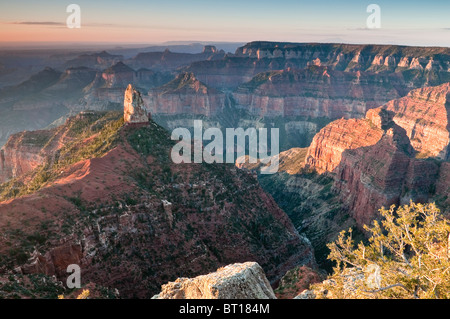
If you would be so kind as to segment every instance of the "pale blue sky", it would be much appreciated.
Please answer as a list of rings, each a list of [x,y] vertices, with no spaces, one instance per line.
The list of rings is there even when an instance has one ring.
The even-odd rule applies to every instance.
[[[394,43],[398,44],[450,46],[450,0],[411,1],[366,1],[356,0],[342,1],[320,0],[316,1],[290,0],[267,1],[239,0],[216,1],[198,0],[127,0],[98,0],[94,1],[80,0],[63,1],[59,0],[26,0],[10,1],[0,0],[0,41],[48,41],[150,43],[179,40],[220,41],[230,41],[243,42],[258,40],[305,42]],[[68,15],[65,9],[71,2],[80,5],[82,26],[80,30],[67,29],[64,24]],[[366,30],[367,6],[373,2],[381,7],[381,29],[373,30]],[[52,22],[48,26],[42,22]]]

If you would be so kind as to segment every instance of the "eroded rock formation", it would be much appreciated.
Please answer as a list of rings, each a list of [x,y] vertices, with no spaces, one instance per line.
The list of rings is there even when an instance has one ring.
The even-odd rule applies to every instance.
[[[48,156],[50,156],[53,150],[53,144],[49,143],[51,138],[57,134],[55,130],[42,130],[31,132],[26,131],[12,135],[0,151],[0,183],[3,183],[11,179],[25,174],[44,163]]]
[[[124,101],[124,119],[125,123],[147,123],[149,119],[141,94],[133,85],[129,84],[125,92]]]
[[[321,173],[328,172],[334,175],[336,189],[354,217],[360,225],[369,224],[377,215],[377,210],[384,206],[407,204],[410,200],[422,202],[439,196],[448,197],[448,185],[443,181],[447,175],[448,163],[440,161],[448,158],[449,132],[448,122],[449,106],[448,100],[449,84],[435,87],[429,87],[412,91],[408,96],[388,103],[377,109],[369,110],[365,119],[338,120],[331,123],[320,131],[314,138],[307,155],[305,164]]]
[[[394,114],[393,121],[398,125],[406,130],[406,133],[411,142],[411,144],[418,153],[420,157],[436,157],[442,159],[449,159],[450,125],[450,82],[436,87],[428,87],[417,89],[412,91],[405,97],[388,102],[382,108],[389,111]]]
[[[239,263],[225,266],[219,269],[215,272],[193,278],[179,278],[174,282],[170,282],[162,286],[161,292],[153,297],[155,299],[277,299],[263,270],[257,262],[247,262],[242,264]]]

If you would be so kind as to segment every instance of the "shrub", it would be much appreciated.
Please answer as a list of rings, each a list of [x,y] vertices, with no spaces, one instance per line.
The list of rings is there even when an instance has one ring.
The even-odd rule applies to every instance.
[[[352,230],[342,232],[336,242],[329,244],[331,252],[328,258],[337,263],[334,272],[326,282],[315,286],[314,289],[324,289],[328,291],[326,298],[450,298],[450,224],[442,215],[434,203],[425,205],[412,203],[398,208],[393,206],[388,210],[382,208],[380,212],[383,219],[381,223],[375,220],[372,227],[364,226],[365,230],[370,234],[368,246],[360,242],[356,247],[352,237]]]

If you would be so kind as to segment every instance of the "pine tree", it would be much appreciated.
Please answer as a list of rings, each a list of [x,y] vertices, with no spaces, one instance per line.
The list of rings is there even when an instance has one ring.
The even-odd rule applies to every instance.
[[[435,204],[411,204],[396,208],[394,205],[388,210],[381,208],[380,213],[382,218],[380,222],[374,221],[372,227],[364,226],[369,235],[369,241],[366,245],[361,242],[356,246],[352,238],[352,230],[341,232],[337,240],[328,245],[331,252],[328,257],[336,263],[333,273],[325,282],[313,286],[313,290],[323,292],[315,297],[336,298],[450,298],[450,222],[444,218]]]

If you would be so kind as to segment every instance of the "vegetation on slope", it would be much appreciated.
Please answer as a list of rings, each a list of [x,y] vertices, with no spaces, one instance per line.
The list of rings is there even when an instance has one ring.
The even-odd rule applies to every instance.
[[[441,298],[446,299],[450,298],[450,255],[449,244],[450,224],[441,214],[435,204],[411,204],[400,207],[391,206],[389,210],[383,208],[379,211],[383,218],[381,223],[375,221],[372,227],[365,226],[366,230],[370,235],[368,244],[359,243],[355,245],[351,229],[347,232],[343,231],[335,242],[328,245],[331,251],[328,258],[336,263],[333,274],[323,283],[314,285],[312,289],[323,292],[318,293],[316,297],[335,298],[386,298],[390,299],[423,298]]]
[[[53,154],[50,155],[47,161],[25,176],[18,177],[6,183],[0,185],[0,201],[32,193],[40,189],[58,177],[61,171],[66,167],[82,160],[103,156],[116,145],[119,135],[119,130],[123,125],[123,118],[121,112],[95,113],[80,117],[70,120],[64,125],[58,128],[58,130],[64,130],[68,140],[65,144]],[[56,132],[51,139],[47,139],[43,149],[53,142],[53,138],[57,138],[58,134]]]

